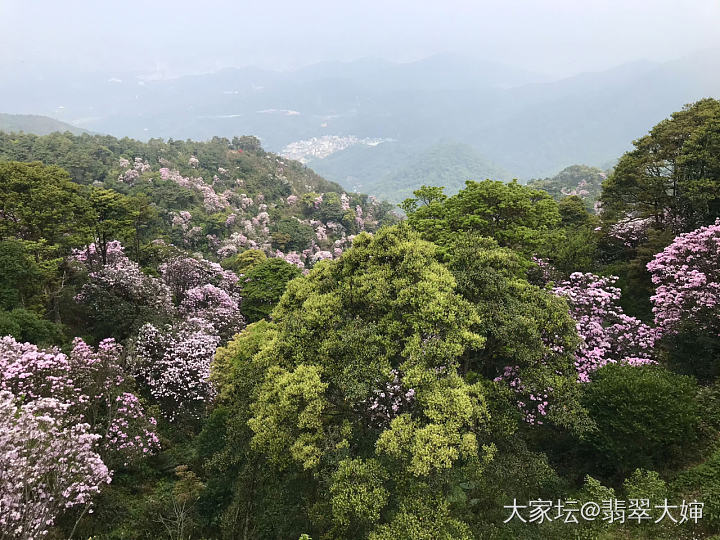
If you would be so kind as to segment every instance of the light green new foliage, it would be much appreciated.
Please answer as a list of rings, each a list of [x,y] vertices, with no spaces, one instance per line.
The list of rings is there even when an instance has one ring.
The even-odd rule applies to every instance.
[[[662,480],[657,472],[643,469],[636,469],[631,476],[624,481],[623,486],[627,499],[648,499],[654,503],[659,503],[668,497],[668,488],[666,482]]]
[[[388,502],[389,492],[382,484],[390,477],[388,473],[376,459],[345,459],[338,464],[338,468],[332,477],[332,484],[330,489],[333,517],[339,525],[346,526],[352,523],[361,524],[371,524],[377,522],[380,518],[380,512]]]
[[[328,385],[321,380],[321,369],[317,366],[298,365],[295,370],[289,371],[277,366],[271,367],[268,371],[264,382],[259,389],[257,400],[250,406],[254,416],[247,422],[255,434],[251,443],[256,447],[269,450],[271,459],[282,465],[286,463],[288,456],[308,470],[317,465],[321,453],[320,444],[323,438],[323,425],[321,417],[327,405],[323,395]]]
[[[389,429],[382,433],[377,442],[377,451],[402,461],[409,472],[416,476],[426,476],[438,470],[451,468],[459,458],[472,459],[478,456],[478,443],[476,435],[489,416],[480,385],[469,385],[460,377],[456,375],[433,382],[430,387],[418,393],[418,401],[422,407],[423,419],[413,418],[408,413],[393,419]],[[485,455],[491,455],[491,448],[483,447]]]
[[[449,506],[445,501],[435,498],[421,496],[418,499],[403,501],[401,508],[389,523],[381,525],[369,535],[368,540],[473,540],[475,537],[470,529],[465,523],[451,517]]]

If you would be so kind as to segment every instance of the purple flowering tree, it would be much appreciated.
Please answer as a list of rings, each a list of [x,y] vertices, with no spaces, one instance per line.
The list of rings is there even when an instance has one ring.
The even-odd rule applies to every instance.
[[[720,318],[717,313],[720,302],[720,218],[714,224],[677,236],[671,244],[658,254],[647,265],[656,289],[655,294],[651,297],[655,322],[662,335],[671,336],[677,334],[682,323],[691,323],[695,329],[713,336],[720,336]]]
[[[68,508],[84,505],[89,509],[92,497],[98,493],[103,485],[111,482],[111,473],[95,449],[99,435],[92,433],[88,423],[77,422],[77,418],[69,414],[70,405],[54,398],[42,398],[26,403],[10,392],[0,390],[0,530],[3,538],[36,538],[44,535],[63,511]]]
[[[96,351],[79,338],[75,339],[70,354],[66,355],[57,349],[40,349],[30,343],[20,343],[9,336],[0,339],[0,391],[8,391],[25,403],[44,398],[56,399],[78,421],[87,423],[91,432],[97,434],[99,439],[99,451],[107,463],[126,466],[145,455],[155,452],[159,447],[159,441],[155,431],[156,420],[146,414],[136,395],[130,392],[132,380],[127,377],[121,362],[122,348],[111,339],[102,341]]]
[[[148,323],[141,328],[136,341],[133,356],[134,368],[137,378],[145,384],[153,397],[161,406],[164,416],[171,421],[176,421],[186,416],[195,419],[200,418],[213,398],[215,393],[213,385],[210,380],[210,365],[221,339],[212,325],[203,319],[192,319],[176,325],[158,328]]]
[[[575,272],[571,275],[569,280],[563,282],[553,289],[554,294],[566,298],[571,308],[571,314],[577,325],[577,331],[582,340],[582,344],[576,352],[575,366],[578,374],[578,381],[589,382],[591,373],[606,364],[619,362],[635,365],[654,363],[653,353],[657,332],[634,317],[626,315],[618,304],[621,294],[621,290],[613,285],[617,282],[617,277],[603,277],[592,274]]]
[[[241,314],[237,298],[232,296],[225,290],[210,284],[206,284],[187,290],[180,306],[180,313],[187,318],[197,318],[207,320],[217,332],[222,339],[227,339],[242,329],[244,325],[244,319]]]

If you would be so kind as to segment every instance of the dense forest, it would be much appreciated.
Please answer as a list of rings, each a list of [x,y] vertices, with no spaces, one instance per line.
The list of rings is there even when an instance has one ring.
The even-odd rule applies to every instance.
[[[447,195],[441,186],[424,186],[402,203],[402,220],[391,205],[328,182],[303,165],[264,151],[255,137],[215,138],[208,142],[119,139],[92,134],[0,134],[0,452],[0,538],[370,540],[712,538],[720,530],[720,102],[704,98],[661,121],[620,158],[610,174],[578,166],[528,185],[497,180],[469,181],[457,194]]]

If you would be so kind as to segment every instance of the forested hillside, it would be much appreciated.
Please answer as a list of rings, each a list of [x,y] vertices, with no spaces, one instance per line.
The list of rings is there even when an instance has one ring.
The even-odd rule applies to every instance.
[[[554,198],[559,201],[569,196],[576,196],[584,200],[589,209],[594,209],[600,195],[602,182],[607,178],[607,173],[600,168],[581,165],[574,165],[564,169],[554,176],[547,178],[530,180],[527,185],[547,192]]]
[[[456,194],[426,184],[400,204],[407,217],[400,222],[389,204],[343,190],[299,164],[264,151],[255,137],[216,138],[208,142],[117,139],[93,135],[0,135],[0,355],[0,538],[463,540],[714,538],[720,533],[720,101],[705,99],[683,108],[636,141],[609,175],[580,165],[531,185],[495,180],[467,181]]]
[[[87,131],[72,125],[46,116],[34,115],[10,114],[0,113],[0,131],[9,132],[21,132],[38,135],[46,135],[55,132],[68,132],[78,135]]]
[[[412,192],[423,184],[440,185],[445,186],[447,193],[455,193],[463,187],[466,180],[482,180],[488,178],[507,180],[511,178],[509,173],[490,163],[469,145],[445,141],[420,150],[396,142],[385,142],[375,146],[354,146],[319,160],[311,160],[309,165],[325,176],[342,180],[341,184],[363,192],[372,193],[385,200],[397,203],[412,195]]]

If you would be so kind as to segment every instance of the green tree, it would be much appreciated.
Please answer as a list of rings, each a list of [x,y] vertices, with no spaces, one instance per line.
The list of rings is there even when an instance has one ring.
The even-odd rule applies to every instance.
[[[408,213],[408,223],[426,239],[445,247],[449,243],[456,232],[473,232],[495,239],[500,246],[531,253],[537,251],[546,243],[548,235],[560,224],[561,218],[557,203],[544,191],[523,186],[514,181],[510,183],[488,180],[481,182],[468,181],[465,188],[455,195],[446,199],[440,188],[423,188],[415,193],[416,197],[405,201],[401,206]]]
[[[291,281],[272,315],[274,323],[248,326],[218,357],[213,373],[233,373],[220,376],[221,399],[228,395],[228,405],[250,430],[250,452],[276,474],[288,497],[308,500],[285,537],[298,536],[305,531],[320,537],[364,538],[372,533],[383,539],[403,523],[437,523],[427,531],[440,531],[448,537],[469,527],[450,515],[451,507],[445,499],[459,469],[480,472],[494,453],[486,434],[490,417],[484,383],[469,384],[459,372],[459,361],[467,350],[481,348],[485,339],[474,330],[481,322],[471,305],[455,292],[455,279],[435,258],[435,248],[404,226],[382,230],[373,237],[363,233],[339,260],[317,264],[308,276]],[[265,489],[256,489],[256,505],[264,506]],[[226,436],[227,446],[242,444],[246,433],[237,440]],[[247,515],[247,496],[238,514]]]
[[[708,98],[686,106],[652,128],[649,134],[634,142],[635,149],[622,156],[613,173],[603,185],[602,198],[604,218],[611,222],[646,219],[657,229],[669,229],[676,233],[685,232],[710,223],[720,214],[720,161],[717,156],[720,152],[720,101]]]
[[[89,201],[92,212],[90,216],[94,237],[103,265],[107,263],[107,255],[108,243],[113,240],[120,240],[125,244],[135,245],[136,232],[140,226],[139,220],[140,212],[135,201],[115,191],[102,188],[93,188],[90,193]]]
[[[700,410],[696,399],[697,387],[693,378],[674,374],[659,366],[637,366],[610,364],[594,372],[592,381],[585,389],[583,401],[598,429],[588,436],[594,462],[599,469],[607,473],[616,473],[623,477],[638,467],[656,470],[660,467],[668,468],[688,457],[686,452],[697,439],[700,420]]]
[[[246,273],[257,265],[267,260],[267,256],[262,250],[254,249],[249,249],[235,255],[226,259],[222,263],[223,267],[231,270],[238,274],[244,274]]]
[[[309,247],[310,243],[314,236],[314,231],[311,226],[296,219],[292,218],[283,218],[273,224],[271,228],[272,240],[272,247],[284,251],[301,251]]]
[[[241,311],[250,323],[268,317],[285,290],[287,283],[301,274],[300,269],[280,258],[270,258],[256,264],[246,271],[243,285]]]
[[[11,237],[34,242],[42,242],[65,250],[82,244],[88,237],[88,220],[91,210],[79,186],[71,181],[68,173],[56,166],[46,166],[39,163],[0,162],[0,207],[2,211],[0,222],[0,238],[6,239]]]

